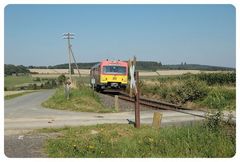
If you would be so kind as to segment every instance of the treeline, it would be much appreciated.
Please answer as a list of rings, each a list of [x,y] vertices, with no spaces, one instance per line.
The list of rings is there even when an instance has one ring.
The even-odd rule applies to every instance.
[[[224,71],[235,70],[235,68],[226,67],[214,66],[205,65],[193,64],[180,64],[176,65],[163,65],[161,69],[165,69],[178,70],[199,70],[214,71]]]
[[[58,64],[60,65],[48,66],[28,66],[29,69],[67,69],[69,68],[69,64]],[[81,69],[89,69],[93,66],[99,62],[92,62],[90,63],[77,63],[78,67]],[[75,64],[71,64],[72,67],[75,68]]]
[[[236,84],[236,75],[235,71],[234,73],[227,72],[229,73],[205,73],[195,74],[196,78],[200,80],[204,81],[209,85],[220,84],[218,85],[231,84]]]
[[[10,75],[14,74],[19,75],[26,74],[30,73],[30,72],[27,67],[26,67],[22,65],[14,66],[16,65],[8,64],[4,64],[4,74],[6,75]]]
[[[137,61],[137,64],[136,69],[139,70],[155,71],[158,70],[202,70],[215,71],[219,70],[220,71],[225,71],[234,70],[235,72],[235,68],[224,67],[216,66],[203,65],[195,64],[188,64],[184,63],[173,65],[162,65],[162,63],[161,62],[149,61]],[[69,64],[58,64],[60,65],[50,66],[30,66],[27,68],[34,69],[68,69]],[[93,66],[99,62],[92,62],[90,63],[78,63],[78,67],[81,69],[89,69]],[[75,65],[73,63],[72,65],[75,69]]]

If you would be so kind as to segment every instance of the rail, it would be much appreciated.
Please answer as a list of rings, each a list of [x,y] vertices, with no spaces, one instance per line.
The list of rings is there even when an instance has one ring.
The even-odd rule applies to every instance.
[[[160,109],[173,111],[190,115],[202,118],[208,119],[210,117],[206,115],[209,112],[201,110],[196,110],[188,108],[183,107],[180,105],[170,103],[162,101],[152,100],[154,99],[149,99],[142,97],[140,97],[140,105],[143,105],[147,107],[151,107],[156,109]],[[104,94],[113,95],[119,95],[119,99],[127,101],[134,103],[135,102],[135,98],[129,96],[129,94],[119,90],[108,90],[104,92],[106,93]],[[205,115],[196,114],[188,111],[191,111],[189,110],[199,111],[197,112],[201,112]],[[223,121],[227,121],[228,119],[229,118],[225,115],[222,117],[224,118]],[[234,117],[230,120],[234,123],[235,123],[236,118]],[[209,114],[210,116],[214,114]]]

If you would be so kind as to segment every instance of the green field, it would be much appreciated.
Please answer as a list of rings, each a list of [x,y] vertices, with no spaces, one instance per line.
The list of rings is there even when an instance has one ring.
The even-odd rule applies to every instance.
[[[4,77],[4,87],[7,87],[8,88],[20,85],[27,83],[34,83],[33,78],[30,76],[8,76]]]
[[[47,78],[44,76],[40,77],[24,76],[7,76],[5,77],[4,78],[4,89],[5,91],[24,90],[29,90],[44,89],[48,89],[55,88],[57,85],[57,78],[55,77],[47,77]]]
[[[202,125],[198,124],[194,125],[179,127],[169,127],[158,129],[154,129],[148,126],[143,126],[139,129],[133,128],[133,125],[115,124],[102,124],[104,125],[58,128],[42,129],[41,132],[59,134],[56,138],[47,140],[45,144],[45,151],[49,157],[81,157],[88,158],[105,157],[109,158],[134,157],[219,157],[233,157],[236,151],[235,128],[230,126],[226,127],[219,127],[218,130],[212,130],[206,124]]]

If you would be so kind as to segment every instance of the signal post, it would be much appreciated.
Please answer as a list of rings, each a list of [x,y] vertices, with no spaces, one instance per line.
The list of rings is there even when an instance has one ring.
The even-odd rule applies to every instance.
[[[140,128],[140,112],[139,95],[140,95],[139,90],[140,89],[139,86],[139,73],[137,70],[135,73],[136,63],[136,58],[135,55],[133,60],[129,60],[130,77],[131,78],[130,83],[130,97],[133,97],[133,93],[134,93],[135,103],[135,125],[134,123],[135,128]]]

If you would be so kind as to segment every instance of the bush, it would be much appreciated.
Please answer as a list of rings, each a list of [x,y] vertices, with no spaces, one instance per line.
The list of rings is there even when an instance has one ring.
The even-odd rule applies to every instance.
[[[60,85],[64,84],[66,80],[66,76],[63,74],[61,74],[58,78],[57,80]]]
[[[184,82],[183,86],[177,89],[177,93],[183,100],[183,102],[190,101],[192,101],[203,97],[207,95],[207,91],[208,91],[206,84],[204,82],[198,81],[194,79],[190,79],[185,82]]]
[[[203,98],[203,97],[207,95],[208,91],[207,85],[203,81],[199,81],[193,78],[190,78],[177,85],[176,86],[171,88],[171,92],[168,94],[166,98],[171,102],[176,103],[180,103],[182,104],[188,101],[192,101]]]
[[[33,78],[33,81],[40,81],[42,80],[38,77],[37,76],[34,80]]]
[[[201,103],[203,106],[207,106],[211,109],[223,110],[224,109],[229,109],[231,110],[236,108],[236,104],[235,102],[236,98],[236,94],[235,90],[231,90],[218,86],[220,87],[213,88],[209,93],[207,96]]]

